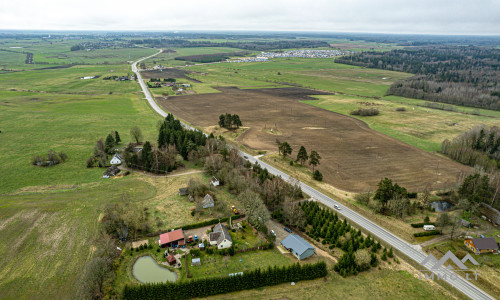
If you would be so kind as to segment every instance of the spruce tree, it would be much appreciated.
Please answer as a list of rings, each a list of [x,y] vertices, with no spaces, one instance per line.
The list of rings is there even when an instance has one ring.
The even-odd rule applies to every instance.
[[[110,153],[113,148],[114,148],[115,144],[115,140],[111,134],[108,134],[108,135],[105,142],[105,151],[106,153]]]
[[[119,135],[118,131],[114,131],[115,139],[115,143],[118,144],[121,142],[121,139]]]
[[[306,150],[304,146],[301,146],[298,152],[297,157],[297,161],[301,161],[300,162],[302,166],[304,162],[308,160],[309,157]]]

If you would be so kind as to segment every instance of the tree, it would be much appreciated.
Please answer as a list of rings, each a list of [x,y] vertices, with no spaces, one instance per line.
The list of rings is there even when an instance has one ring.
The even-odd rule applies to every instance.
[[[121,139],[119,134],[118,131],[114,131],[115,139],[115,143],[118,144],[121,142]]]
[[[107,153],[111,153],[115,145],[115,140],[111,134],[108,134],[108,135],[105,142],[105,152]]]
[[[283,156],[285,158],[292,153],[292,149],[289,143],[287,142],[283,142],[280,146],[281,153]]]
[[[442,214],[438,216],[437,220],[437,224],[440,229],[441,233],[442,233],[445,227],[450,224],[450,219],[448,214],[446,213],[442,213]]]
[[[275,142],[278,147],[278,149],[279,153],[277,154],[281,155],[281,143],[279,139],[278,140],[277,138]]]
[[[149,141],[144,142],[144,146],[141,152],[141,161],[143,166],[146,171],[151,171],[152,161],[153,155],[152,151],[152,147]]]
[[[232,117],[232,124],[234,124],[238,129],[241,125],[242,127],[242,123],[239,117],[239,115],[234,114]]]
[[[220,127],[225,127],[225,115],[223,114],[222,113],[219,117],[219,121],[218,123]]]
[[[309,157],[306,150],[304,146],[301,146],[298,152],[297,157],[297,161],[301,161],[300,162],[302,166],[304,162],[308,160]]]
[[[313,174],[314,172],[314,168],[318,165],[320,164],[321,157],[316,150],[312,150],[309,156],[309,166],[310,164],[313,168]]]
[[[131,128],[130,133],[132,140],[136,140],[134,141],[138,144],[142,142],[143,138],[142,132],[139,127],[135,126]]]
[[[238,199],[243,206],[248,220],[252,225],[258,229],[261,229],[270,218],[269,212],[259,195],[249,189],[248,189],[241,193],[238,197]]]
[[[319,170],[315,170],[314,174],[313,175],[313,179],[318,180],[316,181],[321,181],[323,180],[323,176],[321,172]]]
[[[355,252],[354,257],[356,265],[360,267],[362,271],[363,270],[366,270],[370,268],[371,259],[372,259],[370,252],[366,249],[360,249]]]

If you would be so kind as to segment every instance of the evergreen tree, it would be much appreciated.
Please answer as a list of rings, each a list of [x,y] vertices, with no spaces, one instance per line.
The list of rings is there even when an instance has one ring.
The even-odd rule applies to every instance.
[[[149,141],[144,142],[144,146],[141,153],[141,161],[144,168],[144,170],[149,171],[151,170],[152,160],[152,147]]]
[[[314,150],[312,150],[309,156],[309,166],[310,164],[313,168],[313,174],[314,172],[314,168],[318,165],[320,164],[321,156]]]
[[[298,152],[297,157],[297,161],[301,161],[300,162],[302,166],[304,162],[308,160],[309,157],[306,150],[304,146],[301,146]]]
[[[118,131],[114,131],[115,139],[115,143],[118,144],[121,142],[121,139],[119,135]]]
[[[111,153],[115,145],[115,140],[111,134],[108,134],[108,135],[105,141],[105,149],[106,153]]]
[[[234,114],[232,117],[232,124],[234,124],[238,129],[241,125],[242,127],[242,123],[239,117],[239,115]]]
[[[280,145],[281,151],[281,152],[284,158],[286,158],[289,154],[290,156],[293,150],[288,142],[284,142]]]

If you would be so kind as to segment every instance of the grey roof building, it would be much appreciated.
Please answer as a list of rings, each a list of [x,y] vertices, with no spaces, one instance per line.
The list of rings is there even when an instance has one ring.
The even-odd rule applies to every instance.
[[[214,207],[214,201],[213,197],[209,194],[206,194],[203,201],[202,202],[202,207],[205,208]]]
[[[229,232],[228,228],[220,223],[218,223],[214,228],[212,232],[209,235],[209,241],[210,245],[217,245],[217,249],[222,249],[231,247],[232,243],[232,239]]]
[[[300,260],[302,260],[308,257],[313,255],[315,252],[315,248],[304,240],[304,239],[299,236],[295,234],[289,234],[281,243],[284,247],[294,255]]]

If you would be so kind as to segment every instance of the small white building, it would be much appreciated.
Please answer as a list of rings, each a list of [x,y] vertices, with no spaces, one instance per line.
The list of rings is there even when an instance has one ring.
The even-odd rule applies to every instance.
[[[232,245],[232,239],[229,233],[228,228],[220,223],[215,226],[213,230],[209,235],[209,241],[210,245],[216,245],[218,249],[223,249],[230,248]]]
[[[112,158],[110,162],[111,165],[119,165],[121,164],[123,160],[120,156],[119,154],[115,154]]]
[[[215,187],[215,186],[219,186],[220,184],[219,180],[215,177],[212,177],[210,183],[212,185]]]

